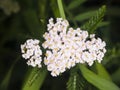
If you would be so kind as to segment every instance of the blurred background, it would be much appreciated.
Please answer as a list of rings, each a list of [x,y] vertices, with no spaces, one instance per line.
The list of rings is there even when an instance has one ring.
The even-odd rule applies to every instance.
[[[42,34],[47,30],[46,29],[47,20],[51,17],[59,17],[59,13],[57,4],[56,0],[0,0],[0,86],[2,87],[6,87],[3,89],[8,90],[20,90],[26,73],[28,68],[30,68],[26,65],[26,61],[21,57],[21,54],[20,45],[26,41],[26,39],[31,38],[35,38],[40,40],[43,42]],[[75,26],[74,27],[83,25],[89,18],[95,14],[96,10],[103,5],[107,5],[107,10],[103,21],[98,27],[97,31],[96,32],[99,37],[106,41],[107,45],[107,52],[103,62],[102,62],[105,67],[110,74],[113,81],[119,86],[120,86],[120,27],[119,29],[120,23],[120,0],[75,0],[79,2],[79,3],[74,2],[74,0],[63,0],[64,10],[65,8],[66,17],[70,22],[71,26]],[[41,90],[53,90],[66,90],[66,83],[68,79],[68,78],[67,74],[62,75],[59,77],[53,79],[48,73],[48,75],[43,85]]]

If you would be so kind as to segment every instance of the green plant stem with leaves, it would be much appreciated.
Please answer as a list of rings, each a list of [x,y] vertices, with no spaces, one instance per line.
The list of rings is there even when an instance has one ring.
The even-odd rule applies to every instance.
[[[71,74],[68,81],[67,85],[67,89],[70,90],[76,90],[83,89],[80,87],[84,86],[83,87],[85,86],[83,85],[82,84],[81,78],[78,72],[77,74],[77,71],[80,70],[82,75],[88,82],[96,87],[101,90],[119,90],[119,86],[118,88],[112,81],[108,73],[104,67],[103,66],[103,65],[96,62],[95,64],[96,66],[97,74],[94,72],[88,69],[85,65],[79,64],[75,67],[78,67],[74,69],[72,67],[71,72]],[[34,68],[30,69],[26,75],[26,78],[24,84],[22,88],[22,90],[39,90],[43,83],[45,79],[47,72],[46,68],[39,69],[37,68]],[[99,24],[102,20],[106,9],[105,6],[102,6],[97,12],[97,14],[95,15],[87,22],[82,26],[82,29],[87,30],[91,33],[95,32],[95,30],[98,26]],[[62,2],[62,0],[57,0],[59,12],[61,17],[62,18],[66,19],[66,18]]]
[[[105,69],[101,64],[96,63],[97,71],[98,71],[98,75],[97,75],[93,72],[88,69],[85,65],[79,64],[79,69],[80,69],[83,76],[87,81],[96,87],[101,90],[119,90],[120,88],[115,85],[111,80],[111,79],[109,75]],[[94,15],[86,24],[82,26],[82,29],[89,30],[90,33],[93,33],[96,28],[97,28],[98,24],[102,21],[104,14],[106,10],[106,7],[104,6],[102,6],[97,13],[95,17]],[[71,77],[69,80],[68,85],[68,90],[76,90],[79,88],[76,88],[78,83],[77,82],[77,72],[75,75],[71,75]],[[65,15],[62,3],[62,0],[57,0],[58,2],[59,9],[61,17],[65,19]],[[69,86],[71,82],[72,83],[74,84],[72,85],[70,86],[72,87]],[[102,74],[100,73],[105,72]],[[73,79],[70,79],[72,78],[73,76]]]
[[[39,70],[41,69],[35,68],[31,68],[33,69],[30,69],[26,75],[25,80],[23,85],[22,90],[39,90],[42,85],[42,84],[45,79],[47,73],[46,68]],[[60,15],[63,16],[61,17],[65,19],[65,16],[62,4],[62,1],[60,0],[56,1],[58,2],[58,6],[60,11]]]
[[[13,0],[0,0],[0,5],[1,8],[0,15],[0,31],[1,35],[0,42],[0,49],[1,53],[0,62],[0,70],[1,74],[0,79],[1,77],[0,86],[0,90],[13,90],[17,88],[17,90],[57,90],[61,90],[65,89],[65,86],[62,85],[66,82],[66,90],[120,90],[120,88],[116,85],[120,85],[120,77],[119,79],[120,73],[119,61],[120,55],[120,45],[117,41],[118,45],[118,46],[114,44],[112,40],[118,41],[113,37],[116,35],[118,40],[118,34],[116,34],[116,26],[119,21],[120,12],[119,14],[120,9],[119,6],[117,8],[112,6],[113,7],[108,7],[107,12],[106,11],[106,5],[104,5],[98,9],[98,7],[96,3],[91,7],[86,6],[84,3],[88,2],[90,0],[33,0],[15,0],[14,4]],[[44,41],[43,34],[45,33],[48,20],[50,16],[54,16],[54,18],[59,17],[63,18],[68,20],[72,26],[72,27],[77,28],[78,26],[83,30],[87,30],[91,34],[96,32],[98,33],[107,41],[107,52],[104,59],[102,62],[102,64],[94,61],[94,65],[90,67],[85,64],[76,64],[76,66],[68,70],[61,75],[57,77],[47,76],[48,71],[45,65],[41,68],[27,66],[26,64],[22,62],[21,53],[15,53],[17,52],[15,51],[20,49],[20,43],[29,38],[36,38],[40,40],[40,46]],[[20,13],[14,12],[15,9],[13,5],[17,6],[15,5],[17,4],[18,9],[20,6]],[[6,15],[8,14],[4,11],[7,10],[12,14]],[[107,13],[104,22],[103,20],[105,13]],[[109,34],[113,34],[112,38]],[[97,32],[98,27],[100,31]],[[46,51],[42,48],[44,53]],[[2,3],[4,1],[5,1],[6,4]],[[4,8],[1,7],[3,4]],[[28,70],[25,72],[26,68]],[[68,79],[67,84],[66,81],[67,79]],[[45,84],[43,87],[41,85]],[[9,4],[7,1],[10,1]],[[105,0],[108,1],[109,4],[109,0]],[[116,23],[115,23],[117,20],[118,22]],[[115,33],[111,33],[111,31],[113,32]],[[109,73],[108,71],[110,71],[110,75]],[[63,83],[61,84],[61,82],[65,82]],[[58,87],[62,87],[62,89],[60,88]],[[21,85],[22,82],[22,87]]]

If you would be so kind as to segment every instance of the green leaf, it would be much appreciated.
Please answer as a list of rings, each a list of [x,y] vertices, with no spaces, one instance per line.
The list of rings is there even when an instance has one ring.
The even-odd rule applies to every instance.
[[[60,17],[60,14],[58,9],[58,5],[55,3],[58,1],[54,0],[49,0],[51,1],[50,5],[52,10],[55,17]],[[54,7],[53,8],[53,6],[54,6]]]
[[[98,26],[98,25],[102,20],[106,10],[106,6],[105,5],[101,7],[97,12],[95,16],[91,17],[91,19],[81,27],[81,29],[86,30],[87,30],[91,33],[95,32],[94,31]]]
[[[67,83],[67,90],[78,90],[82,89],[83,85],[81,78],[77,72],[71,72],[70,75],[69,79]]]
[[[68,9],[71,10],[77,7],[85,2],[87,0],[72,0],[74,1],[70,2],[69,6],[68,4]]]
[[[40,39],[43,37],[39,37],[43,35],[44,31],[44,30],[40,24],[40,23],[35,11],[33,10],[35,9],[27,9],[29,10],[25,10],[27,11],[23,13],[23,16],[24,22],[29,31],[28,31],[32,37],[38,38]],[[31,38],[30,36],[29,38]]]
[[[79,67],[81,71],[84,78],[90,83],[96,87],[101,90],[120,90],[120,88],[113,83],[113,82],[101,77],[93,72],[86,68],[86,66],[85,66],[81,64],[80,63]]]
[[[100,23],[99,22],[98,27],[101,27],[109,25],[110,23],[106,21],[104,21]]]
[[[95,15],[96,11],[97,10],[91,10],[93,11],[86,12],[78,15],[74,17],[74,20],[78,21],[82,21],[91,17]]]
[[[24,86],[23,84],[22,90],[39,90],[41,86],[42,85],[47,73],[46,69],[43,69],[33,68],[29,71],[28,71],[25,81]]]
[[[95,66],[96,64],[97,74],[103,78],[107,79],[108,80],[112,81],[110,76],[107,71],[102,64],[101,64],[97,62],[96,61]]]

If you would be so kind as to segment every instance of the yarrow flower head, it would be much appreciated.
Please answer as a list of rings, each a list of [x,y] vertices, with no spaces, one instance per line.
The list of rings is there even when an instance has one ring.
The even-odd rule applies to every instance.
[[[103,59],[106,49],[105,50],[106,43],[99,38],[97,38],[96,39],[95,34],[88,34],[88,31],[82,30],[80,28],[74,29],[71,27],[69,27],[69,24],[67,20],[61,18],[57,18],[55,23],[52,17],[50,20],[49,18],[49,22],[47,25],[47,31],[43,36],[43,37],[45,40],[43,44],[42,45],[45,50],[46,48],[46,51],[44,59],[44,63],[47,67],[47,71],[51,71],[51,75],[55,77],[64,72],[68,69],[75,66],[78,63],[86,63],[90,66],[93,65],[94,61],[98,61],[100,64]],[[38,66],[39,68],[42,66],[41,63],[42,59],[41,58],[42,52],[39,45],[39,40],[28,39],[25,43],[21,45],[22,57],[28,60],[27,63],[29,65],[34,66],[32,67]]]
[[[51,75],[53,76],[57,76],[61,73],[65,72],[67,68],[68,69],[69,69],[74,66],[78,63],[88,63],[89,66],[91,66],[96,59],[99,63],[103,60],[102,59],[106,51],[105,47],[106,45],[104,41],[103,41],[99,38],[96,39],[94,34],[89,35],[87,31],[83,30],[79,29],[81,28],[74,29],[70,27],[69,29],[69,25],[68,21],[61,18],[57,18],[55,24],[52,17],[49,21],[49,24],[47,26],[47,31],[43,36],[45,40],[45,42],[41,45],[46,49],[46,57],[44,57],[44,64],[48,66],[47,67],[48,71],[51,71]]]
[[[40,68],[41,67],[41,63],[42,59],[41,58],[42,52],[39,45],[39,40],[35,39],[36,40],[30,39],[28,39],[25,43],[21,45],[21,47],[22,57],[28,60],[27,63],[29,65],[34,67],[37,66]]]

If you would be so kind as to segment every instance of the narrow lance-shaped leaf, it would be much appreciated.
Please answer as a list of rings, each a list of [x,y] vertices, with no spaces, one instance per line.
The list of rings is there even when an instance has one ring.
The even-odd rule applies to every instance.
[[[74,20],[78,21],[82,21],[87,19],[95,15],[96,11],[97,10],[93,10],[91,11],[85,12],[81,14],[75,16],[74,19]]]
[[[74,0],[71,2],[70,3],[68,6],[68,9],[71,10],[77,7],[86,1],[87,0]]]
[[[97,62],[95,64],[97,72],[97,74],[103,78],[104,78],[111,81],[111,78],[109,74],[102,64]]]
[[[47,73],[46,69],[42,68],[44,69],[33,68],[27,73],[25,82],[22,88],[22,90],[39,90],[45,78]]]
[[[79,67],[81,71],[84,78],[90,83],[96,87],[101,90],[120,90],[120,88],[113,83],[113,82],[103,78],[91,71],[87,68],[85,67],[87,66],[85,66],[81,64],[80,63]]]

